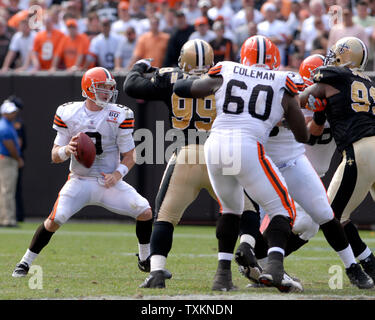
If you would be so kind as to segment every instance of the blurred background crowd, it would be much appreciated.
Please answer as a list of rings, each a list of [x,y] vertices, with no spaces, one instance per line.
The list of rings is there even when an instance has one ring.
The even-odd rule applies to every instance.
[[[126,72],[137,59],[154,58],[153,66],[177,66],[180,49],[187,40],[198,38],[206,40],[214,48],[215,62],[225,60],[238,61],[241,45],[249,37],[256,34],[267,36],[280,48],[283,69],[297,69],[304,57],[314,53],[326,54],[328,48],[340,38],[346,36],[357,36],[368,45],[370,60],[366,70],[373,71],[375,35],[375,0],[124,0],[0,0],[0,72],[16,71],[49,71],[64,70],[68,71],[85,70],[94,66],[102,66],[111,70]]]

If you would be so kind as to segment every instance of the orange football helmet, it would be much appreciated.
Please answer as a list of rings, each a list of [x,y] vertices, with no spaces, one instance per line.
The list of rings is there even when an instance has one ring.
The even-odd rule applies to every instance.
[[[305,84],[305,87],[311,86],[314,82],[313,81],[313,71],[317,68],[324,65],[324,56],[319,54],[314,54],[304,59],[300,66],[299,71],[300,76],[302,77]]]
[[[257,35],[249,38],[244,42],[241,48],[241,63],[248,66],[257,65],[255,66],[265,67],[272,70],[279,68],[281,60],[279,50],[275,44],[270,40],[263,36]]]
[[[110,102],[115,102],[117,98],[118,92],[116,89],[116,82],[114,78],[110,72],[106,69],[101,67],[95,67],[86,71],[82,78],[81,84],[82,92],[82,96],[96,103],[96,105],[103,108]]]

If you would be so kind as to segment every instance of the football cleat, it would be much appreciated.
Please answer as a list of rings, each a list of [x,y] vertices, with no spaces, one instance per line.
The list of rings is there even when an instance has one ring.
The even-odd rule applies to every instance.
[[[142,288],[165,288],[165,280],[168,279],[172,278],[172,274],[167,270],[155,270],[157,271],[152,271],[148,277],[145,280],[139,287]]]
[[[224,292],[237,290],[237,287],[233,285],[232,279],[232,275],[231,270],[228,270],[218,269],[215,275],[212,288],[213,291],[224,291]]]
[[[284,275],[284,270],[282,261],[274,260],[271,261],[269,260],[266,267],[260,275],[259,278],[259,282],[269,287],[273,286],[279,289],[279,291],[283,292],[287,292],[287,288],[282,284],[282,282]]]
[[[17,278],[21,277],[25,277],[28,273],[29,269],[29,265],[25,262],[22,262],[17,264],[12,274],[12,277]]]
[[[374,287],[374,283],[372,279],[363,271],[359,264],[355,263],[352,263],[350,267],[346,269],[346,273],[351,283],[356,286],[360,289],[369,289]]]
[[[239,265],[239,269],[240,273],[254,283],[258,283],[259,276],[262,271],[262,269],[257,262],[252,246],[246,242],[242,242],[238,247],[235,256],[235,262]]]
[[[360,263],[362,266],[365,272],[371,277],[374,282],[375,280],[375,258],[373,254],[371,252],[370,256],[365,259],[360,261]]]
[[[139,255],[140,254],[136,254],[136,255],[138,259],[138,266],[139,270],[143,272],[148,272],[146,273],[150,272],[150,257],[149,257],[145,260],[140,260]]]

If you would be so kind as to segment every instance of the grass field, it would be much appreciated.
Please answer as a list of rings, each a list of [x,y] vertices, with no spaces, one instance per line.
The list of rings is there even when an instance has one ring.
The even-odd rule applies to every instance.
[[[173,247],[167,262],[167,267],[173,274],[172,279],[166,281],[167,289],[141,289],[137,286],[144,281],[147,274],[140,272],[137,267],[137,242],[134,224],[77,223],[73,221],[66,224],[55,234],[49,244],[35,261],[34,265],[42,267],[42,288],[33,288],[34,280],[40,273],[17,279],[11,277],[14,266],[24,254],[39,223],[22,223],[20,228],[14,229],[0,228],[0,300],[19,299],[182,299],[231,299],[235,300],[252,299],[296,299],[300,300],[331,299],[375,299],[375,290],[360,290],[350,285],[340,260],[327,244],[320,231],[308,244],[285,260],[286,271],[302,280],[305,291],[300,294],[281,294],[274,288],[253,289],[245,287],[249,282],[238,273],[236,264],[232,263],[233,281],[239,288],[237,292],[219,293],[211,291],[212,280],[216,270],[217,260],[217,244],[214,227],[190,226],[178,226],[175,230]],[[375,247],[375,232],[361,231],[362,236],[373,252]],[[331,289],[329,285],[330,278],[339,275],[342,270],[342,289]],[[339,287],[340,282],[330,280]]]

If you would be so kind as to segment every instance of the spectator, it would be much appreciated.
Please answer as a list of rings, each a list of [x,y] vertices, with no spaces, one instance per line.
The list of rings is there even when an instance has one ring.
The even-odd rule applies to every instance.
[[[230,28],[230,23],[232,18],[234,15],[234,13],[231,7],[226,3],[225,4],[225,0],[214,0],[211,2],[215,5],[209,9],[208,12],[208,17],[211,19],[215,21],[218,17],[218,16],[222,16],[224,18],[224,22],[227,27],[229,26]]]
[[[129,0],[129,10],[131,17],[136,19],[139,20],[145,19],[147,18],[146,14],[142,11],[141,7],[142,5],[140,1],[138,0]]]
[[[333,26],[329,33],[328,44],[328,48],[330,48],[341,38],[350,36],[354,36],[358,38],[363,41],[366,46],[369,47],[369,38],[365,30],[362,26],[354,24],[353,21],[353,16],[351,7],[347,6],[342,9],[343,18],[342,23]]]
[[[257,24],[264,20],[264,17],[262,13],[258,10],[254,8],[254,0],[242,0],[242,9],[236,13],[234,17],[231,22],[231,24],[232,30],[236,30],[239,27],[243,25],[247,25],[249,21],[253,21]],[[251,19],[248,18],[251,17]]]
[[[66,24],[66,20],[69,19],[75,19],[77,23],[78,33],[82,33],[86,31],[86,23],[85,19],[81,17],[79,2],[75,1],[64,1],[60,7],[64,10],[61,12],[57,11],[64,17],[65,17],[66,14],[68,16],[64,20],[60,26],[60,30],[66,34],[68,34],[68,32]]]
[[[125,36],[125,33],[128,28],[131,27],[135,30],[137,35],[141,35],[141,30],[138,30],[138,21],[130,16],[129,11],[129,6],[128,2],[120,1],[118,7],[118,11],[119,19],[112,24],[111,32],[119,36]]]
[[[173,8],[168,8],[165,14],[164,18],[165,24],[161,31],[167,33],[171,35],[173,32],[175,28],[176,24],[176,10]]]
[[[58,69],[60,64],[62,64],[62,68],[70,71],[74,71],[79,70],[83,67],[83,63],[88,52],[90,42],[88,37],[84,33],[78,34],[78,25],[76,19],[69,19],[66,23],[68,30],[68,35],[61,40],[56,51],[50,71],[54,71]]]
[[[3,65],[7,54],[11,39],[11,37],[8,32],[7,29],[7,23],[5,19],[1,18],[0,19],[0,65]]]
[[[302,0],[292,0],[291,3],[291,11],[288,17],[286,22],[287,26],[294,38],[296,37],[296,33],[300,31],[301,25],[298,15],[302,8],[301,4]]]
[[[7,9],[8,12],[10,17],[11,17],[20,11],[21,11],[20,7],[19,6],[19,0],[8,0]]]
[[[36,32],[29,29],[29,22],[28,18],[21,21],[19,25],[19,31],[13,35],[9,47],[9,49],[2,67],[1,72],[7,72],[16,58],[15,66],[19,70],[26,70],[29,68],[28,61],[28,56],[32,50],[33,44],[34,39]],[[20,57],[16,59],[17,55]]]
[[[272,0],[272,3],[276,6],[277,10],[277,14],[276,19],[283,21],[285,21],[288,19],[289,15],[291,12],[291,1],[289,0]]]
[[[277,10],[275,5],[272,3],[266,3],[262,8],[264,12],[265,16],[265,21],[258,24],[258,34],[269,38],[278,48],[280,52],[281,61],[281,65],[283,66],[287,65],[287,59],[286,52],[287,44],[291,42],[291,35],[289,31],[285,22],[276,19]]]
[[[198,4],[198,8],[199,8],[201,12],[201,16],[206,17],[208,20],[211,28],[214,22],[213,20],[209,18],[208,14],[208,10],[211,8],[211,4],[210,0],[199,0]]]
[[[89,64],[96,60],[96,65],[111,70],[113,70],[115,66],[115,54],[119,43],[121,39],[121,37],[111,33],[111,20],[108,18],[104,18],[101,22],[101,28],[102,32],[97,36],[92,39],[90,45],[89,49],[89,53],[86,60],[84,68],[86,70]]]
[[[12,122],[16,119],[19,110],[16,105],[12,102],[5,100],[1,106],[0,110],[2,117],[0,120],[0,226],[5,227],[13,227],[17,226],[16,221],[16,203],[15,198],[18,172],[18,168],[23,167],[24,163],[22,158],[20,155],[20,147],[18,141],[17,133],[13,126]]]
[[[198,7],[197,2],[198,4],[198,0],[184,0],[184,7],[182,10],[184,13],[187,21],[191,24],[193,24],[196,20],[198,18],[201,16],[201,11]]]
[[[231,40],[224,37],[225,30],[225,26],[224,22],[220,21],[216,21],[213,25],[213,29],[216,35],[216,38],[210,42],[211,47],[212,46],[214,53],[214,64],[218,63],[220,61],[235,61],[235,57],[234,53],[233,44]]]
[[[54,54],[55,54],[59,43],[65,36],[62,32],[54,28],[53,22],[49,16],[45,14],[44,20],[45,26],[45,30],[38,32],[35,36],[33,45],[33,49],[30,54],[29,57],[31,60],[33,67],[32,71],[43,70],[47,70],[51,68]]]
[[[320,54],[324,56],[326,55],[328,48],[328,41],[329,33],[325,28],[323,22],[321,18],[316,18],[314,24],[317,31],[317,37],[314,39],[311,54]]]
[[[23,166],[18,168],[18,173],[16,191],[16,219],[18,223],[24,221],[24,209],[22,181],[23,177]],[[17,118],[13,122],[13,126],[17,133],[18,141],[20,148],[20,155],[23,160],[25,160],[24,154],[27,146],[26,133],[24,124],[22,118],[20,117],[20,113],[18,113]],[[8,101],[13,102],[20,111],[23,109],[23,101],[18,97],[13,95],[7,98]]]
[[[166,33],[159,31],[159,19],[155,16],[150,19],[150,25],[151,27],[149,32],[147,32],[139,37],[136,44],[133,55],[130,61],[129,67],[131,67],[137,60],[145,58],[149,58],[153,59],[152,65],[156,67],[162,67],[163,61],[167,48],[170,35]]]
[[[212,40],[216,38],[216,33],[213,31],[209,29],[209,25],[208,20],[206,17],[200,17],[195,20],[195,27],[196,31],[191,34],[189,38],[189,40],[200,39],[205,40],[208,44]]]
[[[246,25],[243,25],[237,28],[235,32],[235,36],[234,51],[236,52],[236,56],[235,61],[240,61],[240,50],[242,46],[242,45],[248,38],[257,34],[257,25],[255,22],[251,21]]]
[[[136,42],[136,32],[134,28],[130,26],[126,29],[125,36],[121,39],[115,55],[115,69],[117,70],[121,70],[126,69],[126,71],[130,63],[130,60],[133,54],[135,48]]]
[[[182,11],[176,11],[176,29],[170,37],[163,65],[169,67],[178,65],[178,59],[181,49],[183,45],[189,38],[191,34],[195,31],[194,26],[190,25],[186,22],[186,17]]]
[[[365,70],[373,70],[374,64],[375,42],[375,17],[369,15],[369,0],[360,0],[357,4],[356,9],[357,7],[357,14],[353,18],[354,23],[363,27],[369,37],[369,48],[368,46],[369,54],[369,60]]]
[[[99,18],[99,17],[95,11],[92,11],[87,14],[86,25],[86,29],[85,33],[89,38],[90,42],[92,39],[93,38],[101,33],[101,24]]]
[[[108,19],[112,22],[116,21],[118,19],[117,14],[118,1],[106,0],[94,0],[90,2],[89,7],[89,11],[94,10],[96,11],[98,15],[100,20],[103,20]]]
[[[300,38],[304,44],[304,57],[310,56],[312,48],[314,39],[318,36],[318,31],[317,31],[314,23],[315,19],[322,19],[325,29],[329,31],[329,16],[325,12],[325,8],[324,4],[322,0],[311,0],[309,5],[311,16],[303,21],[301,29],[301,33]]]

